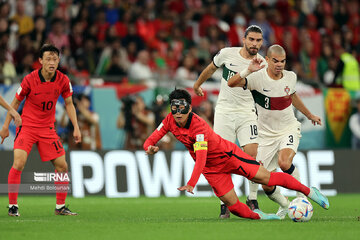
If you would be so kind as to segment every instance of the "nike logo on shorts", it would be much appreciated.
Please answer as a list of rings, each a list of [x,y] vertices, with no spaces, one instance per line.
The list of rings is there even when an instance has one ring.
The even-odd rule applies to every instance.
[[[264,92],[270,92],[272,90],[267,89],[263,89]]]

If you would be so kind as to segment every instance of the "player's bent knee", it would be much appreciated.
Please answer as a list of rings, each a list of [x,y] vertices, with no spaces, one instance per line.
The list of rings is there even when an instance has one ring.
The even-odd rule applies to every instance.
[[[291,166],[292,162],[286,159],[279,159],[278,163],[280,168],[281,168],[282,171],[284,171],[288,170]]]
[[[68,166],[66,165],[62,165],[64,166],[57,166],[55,167],[57,172],[67,172],[68,170]]]
[[[13,168],[15,168],[17,170],[22,171],[24,169],[27,159],[27,152],[21,149],[14,149],[14,157]]]
[[[12,167],[17,170],[19,171],[23,171],[24,167],[25,167],[25,163],[23,162],[14,162]]]
[[[274,188],[274,186],[272,186],[262,185],[262,187],[265,192],[269,192],[273,190]]]

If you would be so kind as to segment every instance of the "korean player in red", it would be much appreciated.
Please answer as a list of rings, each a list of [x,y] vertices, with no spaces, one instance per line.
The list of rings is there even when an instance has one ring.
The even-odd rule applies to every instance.
[[[177,139],[185,145],[195,162],[195,165],[190,179],[185,186],[179,187],[178,190],[192,193],[201,173],[205,176],[216,196],[220,198],[234,215],[245,218],[266,220],[271,219],[280,219],[276,214],[267,214],[258,209],[252,210],[246,205],[238,200],[232,183],[231,174],[236,174],[241,175],[252,181],[270,186],[278,185],[293,190],[301,192],[317,203],[325,209],[329,209],[329,201],[319,190],[313,187],[310,188],[302,184],[290,175],[280,172],[270,172],[253,159],[252,157],[245,153],[235,144],[222,138],[214,132],[206,122],[192,111],[190,94],[186,90],[176,89],[169,95],[169,99],[171,106],[171,111],[154,132],[149,137],[145,142],[143,146],[147,154],[151,155],[158,152],[159,148],[156,144],[167,132],[171,132]]]
[[[17,128],[16,135],[14,142],[14,161],[8,176],[9,195],[9,216],[20,216],[18,208],[18,191],[21,180],[21,174],[33,145],[36,144],[42,161],[50,161],[54,165],[56,173],[67,173],[68,167],[65,157],[65,152],[59,137],[54,129],[56,103],[60,95],[64,98],[66,111],[74,127],[73,137],[76,143],[81,142],[81,135],[78,124],[74,105],[72,99],[73,90],[69,78],[64,74],[57,70],[60,60],[59,51],[54,45],[46,44],[40,49],[39,60],[42,66],[41,69],[36,70],[25,76],[11,104],[14,109],[18,109],[21,102],[25,99],[22,115],[22,126]],[[67,194],[68,181],[55,182],[56,187],[56,202],[55,215],[78,215],[70,211],[65,205],[65,201]],[[12,117],[8,114],[1,130],[0,134],[3,144],[4,139],[9,136],[9,125]]]

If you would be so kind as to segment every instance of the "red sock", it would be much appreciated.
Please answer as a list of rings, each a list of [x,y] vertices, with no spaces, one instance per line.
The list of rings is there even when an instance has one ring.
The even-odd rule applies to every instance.
[[[8,179],[8,190],[9,204],[17,204],[18,193],[21,180],[21,175],[22,171],[20,171],[12,167],[9,172]]]
[[[244,218],[256,219],[260,219],[260,216],[256,213],[252,211],[251,211],[249,207],[243,203],[242,203],[238,200],[234,205],[230,206],[228,206],[228,208],[230,211],[232,213],[237,216]]]
[[[67,175],[68,177],[67,173],[62,173],[62,179],[58,179],[58,181],[55,181],[56,191],[56,204],[61,205],[61,204],[65,204],[65,201],[67,196],[68,188],[68,184],[69,184],[68,180],[66,180]],[[64,177],[65,175],[63,174],[66,174],[66,177]],[[57,173],[56,169],[55,172],[56,173]],[[62,180],[64,181],[61,181]]]
[[[307,196],[310,192],[310,188],[302,184],[292,176],[286,173],[278,172],[271,172],[270,175],[270,179],[268,185],[269,186],[274,186],[276,185],[284,187],[288,189],[294,190],[300,192],[301,192]]]

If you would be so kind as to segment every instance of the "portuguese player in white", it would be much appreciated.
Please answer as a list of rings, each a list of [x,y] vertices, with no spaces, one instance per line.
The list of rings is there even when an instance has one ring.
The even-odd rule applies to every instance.
[[[279,45],[272,45],[267,52],[266,60],[268,64],[267,69],[262,65],[263,59],[253,59],[248,67],[228,80],[228,87],[242,87],[250,90],[253,96],[257,107],[258,115],[259,143],[257,159],[266,168],[270,171],[275,171],[278,166],[283,171],[291,175],[300,181],[299,171],[292,163],[298,147],[301,136],[300,130],[301,124],[297,120],[294,114],[293,106],[305,115],[315,125],[321,125],[321,119],[317,116],[313,115],[306,107],[296,93],[295,86],[297,79],[295,72],[284,70],[286,59],[286,51]],[[285,218],[289,202],[280,192],[278,188],[274,187],[262,186],[265,192],[271,200],[277,202],[280,206],[278,214],[281,218]]]
[[[261,47],[263,40],[262,32],[261,28],[255,25],[252,25],[247,28],[243,39],[244,47],[229,47],[221,49],[214,57],[212,62],[203,70],[193,87],[196,94],[200,96],[204,96],[201,86],[218,68],[223,68],[220,91],[215,109],[214,124],[214,131],[223,138],[234,143],[237,139],[244,152],[255,158],[257,153],[258,141],[257,118],[254,101],[250,91],[242,88],[230,88],[226,82],[238,72],[247,68],[253,58],[264,59],[258,52]],[[230,214],[223,202],[221,208],[220,218],[228,218]],[[255,207],[250,207],[253,209],[258,207],[257,201]],[[256,183],[255,187],[259,187]],[[256,195],[254,199],[256,200]]]

